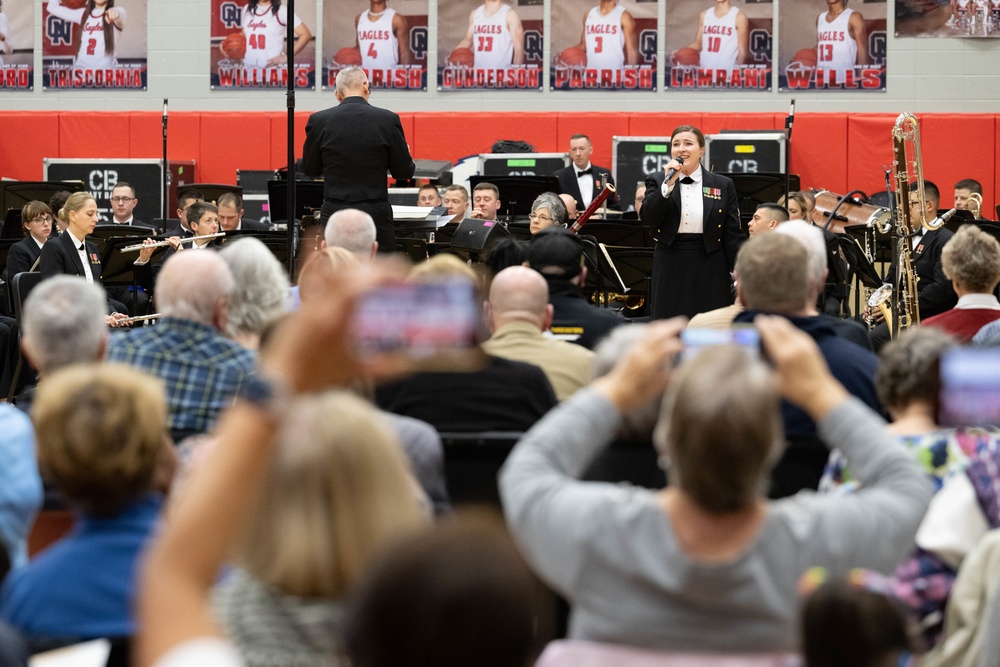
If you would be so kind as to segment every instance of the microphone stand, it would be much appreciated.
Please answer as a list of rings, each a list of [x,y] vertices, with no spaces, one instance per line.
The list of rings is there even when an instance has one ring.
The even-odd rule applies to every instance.
[[[295,155],[294,133],[295,91],[294,61],[295,49],[294,19],[295,11],[295,0],[287,0],[286,45],[287,90],[286,95],[287,117],[287,203],[286,217],[287,223],[286,229],[287,235],[287,261],[290,281],[294,279],[295,268],[294,264],[296,235],[295,222],[296,200]]]
[[[163,102],[162,123],[162,210],[164,222],[169,218],[168,210],[169,206],[169,191],[170,175],[167,154],[168,130],[168,99],[164,98]]]
[[[786,140],[786,147],[784,159],[785,181],[785,201],[787,207],[790,191],[790,165],[791,139],[794,120],[795,104],[794,97],[791,101],[789,115],[785,118]]]

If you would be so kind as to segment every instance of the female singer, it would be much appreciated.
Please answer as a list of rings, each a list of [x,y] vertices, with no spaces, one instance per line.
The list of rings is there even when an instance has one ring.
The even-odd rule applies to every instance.
[[[74,42],[78,47],[77,55],[73,65],[73,69],[107,69],[117,67],[117,43],[125,26],[126,13],[124,8],[115,7],[115,0],[88,0],[85,8],[73,9],[63,6],[59,0],[48,0],[47,9],[48,13],[78,26],[74,34]]]
[[[287,56],[285,48],[286,27],[288,19],[287,7],[282,7],[281,0],[249,0],[243,12],[241,24],[247,40],[247,46],[244,62],[245,67],[263,67],[287,64]],[[293,15],[295,40],[294,53],[299,54],[312,38],[312,33],[297,15]]]
[[[731,274],[739,247],[748,238],[741,227],[735,186],[731,179],[702,169],[701,161],[707,148],[701,130],[684,124],[674,130],[671,139],[671,160],[661,173],[655,173],[646,179],[646,194],[640,211],[641,219],[652,226],[657,243],[654,252],[651,301],[652,318],[665,318],[681,315],[688,316],[731,305],[733,301]]]

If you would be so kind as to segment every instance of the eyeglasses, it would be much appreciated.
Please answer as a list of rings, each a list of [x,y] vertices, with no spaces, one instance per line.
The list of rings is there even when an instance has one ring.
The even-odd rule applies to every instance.
[[[122,196],[118,197],[112,197],[111,200],[114,203],[126,203],[136,200],[132,197],[127,197]]]
[[[53,220],[52,216],[48,215],[44,215],[35,218],[29,221],[29,223],[51,223]]]
[[[535,221],[537,220],[543,222],[551,222],[554,220],[548,216],[535,214],[534,212],[530,212],[528,217],[530,221]]]
[[[920,202],[917,200],[910,200],[909,203],[910,206],[916,206],[920,205]]]

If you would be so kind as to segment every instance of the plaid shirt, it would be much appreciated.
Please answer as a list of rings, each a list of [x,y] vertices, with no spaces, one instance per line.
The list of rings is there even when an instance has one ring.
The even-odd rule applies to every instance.
[[[205,432],[211,428],[221,410],[228,405],[239,386],[254,370],[255,354],[220,334],[215,328],[190,320],[165,317],[156,325],[113,334],[108,346],[107,360],[130,365],[161,379],[166,385],[169,425],[172,431]]]

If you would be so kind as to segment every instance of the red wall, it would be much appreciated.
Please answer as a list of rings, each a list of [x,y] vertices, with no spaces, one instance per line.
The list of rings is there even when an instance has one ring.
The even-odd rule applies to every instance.
[[[707,134],[726,129],[782,129],[785,114],[687,113],[421,113],[400,114],[413,154],[418,158],[450,160],[484,152],[498,139],[528,140],[541,152],[566,151],[570,135],[580,132],[590,135],[595,145],[593,163],[610,166],[613,135],[666,136],[678,123],[695,124]],[[22,180],[41,180],[43,158],[158,158],[161,152],[161,118],[157,112],[41,112],[0,112],[0,176]],[[791,170],[801,175],[803,187],[823,188],[840,194],[856,188],[870,193],[884,189],[883,166],[891,166],[892,150],[890,131],[896,114],[847,114],[799,113],[796,118],[792,140]],[[199,182],[235,183],[236,169],[253,170],[273,169],[286,164],[286,115],[279,112],[173,112],[170,116],[169,159],[196,161]],[[950,206],[953,183],[970,176],[982,182],[987,210],[991,210],[1000,184],[1000,114],[918,114],[923,142],[924,176],[942,187],[942,206]],[[299,156],[308,112],[296,114],[296,152]]]

